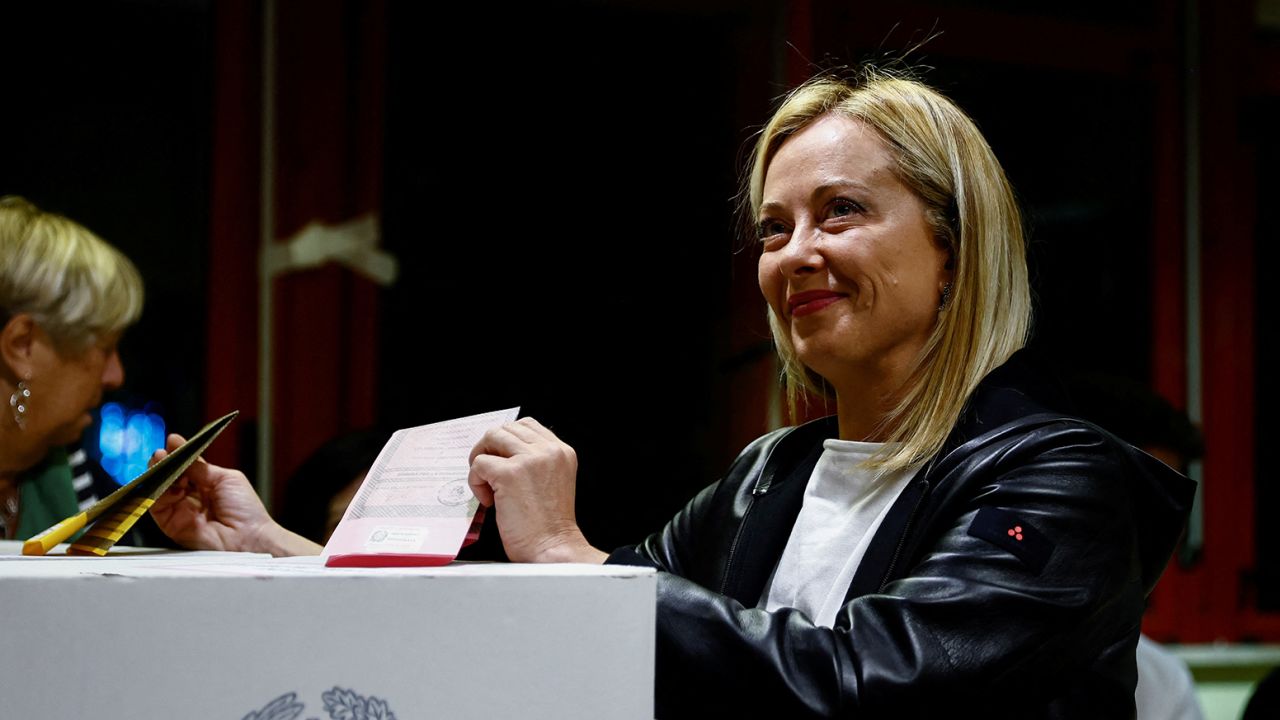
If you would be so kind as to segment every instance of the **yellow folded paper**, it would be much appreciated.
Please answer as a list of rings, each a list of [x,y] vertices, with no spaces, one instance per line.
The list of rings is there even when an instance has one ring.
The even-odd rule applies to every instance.
[[[91,525],[84,535],[67,550],[70,555],[104,555],[133,525],[190,465],[195,462],[225,427],[239,414],[237,410],[208,424],[177,449],[133,480],[83,512],[66,519],[27,540],[23,546],[23,555],[43,555],[87,525]]]

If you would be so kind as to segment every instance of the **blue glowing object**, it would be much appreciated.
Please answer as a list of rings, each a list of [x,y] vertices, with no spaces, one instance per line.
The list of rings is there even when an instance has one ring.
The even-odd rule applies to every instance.
[[[115,403],[106,403],[101,408],[98,444],[101,466],[119,485],[128,482],[146,470],[148,461],[154,451],[164,446],[165,424],[160,416],[146,410],[132,410]]]

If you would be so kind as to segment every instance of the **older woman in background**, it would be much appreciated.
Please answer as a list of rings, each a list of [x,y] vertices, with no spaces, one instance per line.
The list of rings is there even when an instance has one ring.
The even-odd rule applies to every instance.
[[[79,504],[65,447],[76,442],[92,422],[91,412],[100,404],[103,392],[121,386],[125,374],[116,348],[122,332],[139,318],[143,303],[143,283],[134,265],[119,251],[82,226],[62,216],[46,212],[20,197],[0,197],[0,360],[0,397],[8,398],[8,407],[0,417],[0,521],[5,537],[27,537],[78,511]]]

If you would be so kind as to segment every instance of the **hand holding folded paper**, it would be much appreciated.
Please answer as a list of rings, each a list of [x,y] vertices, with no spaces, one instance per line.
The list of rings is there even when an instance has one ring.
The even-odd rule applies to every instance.
[[[233,412],[210,423],[193,436],[191,440],[174,449],[161,461],[154,464],[146,471],[85,511],[64,520],[27,540],[22,548],[25,555],[44,555],[58,544],[67,540],[84,527],[90,527],[68,550],[68,554],[83,555],[104,555],[134,524],[199,457],[225,427],[237,416],[239,412]]]
[[[183,547],[204,550],[266,552],[277,555],[315,554],[320,550],[317,546],[285,530],[273,521],[248,479],[239,471],[214,465],[202,459],[190,466],[154,504],[151,513],[158,526],[172,539]],[[180,436],[172,435],[168,439],[168,453],[174,453],[185,441]],[[152,462],[164,462],[168,456],[165,451],[158,451]]]
[[[379,455],[323,552],[327,566],[445,565],[453,561],[461,548],[476,538],[484,511],[468,483],[472,450],[513,422],[520,411],[515,408],[396,431]],[[150,510],[160,528],[180,545],[191,549],[263,552],[279,555],[317,554],[322,548],[279,525],[271,518],[246,477],[238,471],[206,463],[199,456],[234,417],[235,412],[208,425],[188,441],[170,435],[168,451],[157,451],[151,469],[89,510],[64,521],[28,541],[23,552],[42,555],[90,523],[94,525],[68,552],[103,555],[144,511]]]

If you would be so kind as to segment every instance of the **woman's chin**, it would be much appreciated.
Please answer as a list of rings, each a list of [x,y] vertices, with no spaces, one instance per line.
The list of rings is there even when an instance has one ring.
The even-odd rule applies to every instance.
[[[60,426],[55,432],[50,434],[49,447],[68,445],[80,441],[85,431],[92,423],[92,417],[86,413],[73,421]]]
[[[830,374],[846,370],[853,360],[858,359],[850,352],[849,346],[822,340],[810,339],[795,343],[797,359],[807,368],[830,381]]]

